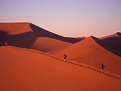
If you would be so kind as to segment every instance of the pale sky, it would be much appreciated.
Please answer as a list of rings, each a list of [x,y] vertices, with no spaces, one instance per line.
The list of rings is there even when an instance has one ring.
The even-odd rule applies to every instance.
[[[100,37],[105,35],[112,34],[116,32],[121,32],[121,0],[0,0],[0,22],[30,22],[35,24],[41,27],[57,34],[59,34],[65,36],[70,36],[74,37],[87,36],[94,35],[92,36]]]

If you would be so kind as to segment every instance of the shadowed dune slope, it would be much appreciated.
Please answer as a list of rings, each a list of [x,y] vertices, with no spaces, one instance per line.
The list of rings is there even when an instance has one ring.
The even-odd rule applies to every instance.
[[[67,56],[67,59],[70,59],[74,61],[78,61],[78,62],[87,64],[95,67],[100,68],[100,64],[102,63],[106,66],[105,70],[107,70],[111,72],[116,73],[121,75],[121,57],[118,56],[107,50],[101,46],[95,41],[97,39],[94,37],[91,37],[87,38],[83,40],[68,47],[63,50],[59,51],[55,53],[52,53],[58,56],[59,57],[63,58],[63,56],[66,52]]]
[[[116,54],[120,56],[121,56],[121,33],[120,32],[116,32],[118,33],[111,35],[100,38],[101,42],[101,45],[110,51],[111,51]]]
[[[58,48],[66,47],[72,43],[81,40],[81,38],[67,38],[50,32],[35,25],[31,23],[0,23],[0,45],[4,45],[4,42],[7,42],[8,44],[9,45],[21,47],[37,49],[38,50],[46,52],[54,50]],[[49,43],[52,42],[53,44]],[[40,46],[42,47],[39,47]]]
[[[121,81],[117,79],[112,78],[103,74],[99,73],[89,69],[85,69],[85,68],[70,64],[57,59],[55,59],[44,54],[40,52],[36,52],[28,49],[26,49],[11,47],[7,46],[9,47],[0,47],[0,59],[1,57],[0,64],[0,91],[121,91]]]
[[[71,43],[75,43],[79,41],[84,39],[84,37],[77,38],[67,37],[61,36],[57,34],[55,34],[51,32],[37,26],[33,24],[30,24],[30,26],[34,32],[37,36],[46,37],[52,38],[55,39],[66,42]]]

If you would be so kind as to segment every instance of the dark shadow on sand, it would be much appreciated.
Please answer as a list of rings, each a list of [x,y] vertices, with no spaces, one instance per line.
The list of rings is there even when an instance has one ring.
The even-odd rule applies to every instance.
[[[0,30],[1,31],[0,34],[0,45],[4,45],[4,42],[7,42],[8,45],[15,46],[19,47],[30,48],[36,39],[36,37],[33,32],[28,32],[15,35],[9,35],[5,32],[2,32],[2,30]]]
[[[71,43],[75,43],[83,39],[84,38],[76,38],[64,37],[53,33],[48,31],[33,24],[30,24],[30,26],[36,35],[36,36],[41,37],[47,37],[55,39],[62,41]]]
[[[100,45],[104,48],[113,53],[119,56],[121,56],[121,45],[120,47],[121,43],[121,37],[119,38],[113,38],[113,37],[103,40],[101,40],[95,37],[92,38]],[[109,44],[108,42],[109,40]],[[119,42],[120,42],[120,43],[119,44]]]

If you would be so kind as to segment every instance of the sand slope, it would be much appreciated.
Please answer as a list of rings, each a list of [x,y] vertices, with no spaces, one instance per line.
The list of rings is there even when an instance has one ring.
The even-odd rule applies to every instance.
[[[43,52],[47,52],[54,51],[61,48],[62,49],[71,45],[71,43],[63,42],[55,39],[44,37],[40,37],[36,39],[31,48],[43,51]]]
[[[57,59],[51,57],[46,55],[41,52],[37,52],[37,51],[12,47],[0,47],[0,59],[1,57],[0,64],[0,91],[121,91],[121,81],[117,79],[112,78],[103,74],[99,73],[89,69],[85,69],[85,68],[70,64]]]
[[[63,58],[63,55],[66,53],[68,57],[67,58],[67,59],[71,59],[71,60],[86,64],[99,68],[100,68],[100,64],[102,63],[106,66],[105,70],[109,70],[108,71],[116,73],[121,75],[121,57],[118,56],[107,50],[101,46],[97,43],[95,38],[94,37],[91,37],[87,38],[81,41],[70,46],[63,50],[59,51],[55,53],[53,53],[59,57]]]
[[[68,43],[70,42],[75,42],[79,40],[81,40],[81,38],[75,39],[77,38],[67,38],[53,33],[46,30],[35,25],[31,23],[0,23],[0,45],[4,45],[4,42],[7,42],[8,44],[9,45],[21,47],[27,48],[31,48],[46,52],[54,50],[58,49],[56,48],[66,47],[72,43]],[[52,41],[52,45],[51,43]]]
[[[104,47],[110,51],[111,51],[116,54],[120,56],[121,56],[121,33],[119,32],[116,33],[111,35],[105,36],[101,38],[100,39],[102,43],[101,43],[103,47]]]
[[[10,35],[13,35],[27,32],[32,32],[32,30],[30,26],[29,28],[30,23],[28,22],[22,22],[20,23],[0,23],[0,31],[6,32]]]

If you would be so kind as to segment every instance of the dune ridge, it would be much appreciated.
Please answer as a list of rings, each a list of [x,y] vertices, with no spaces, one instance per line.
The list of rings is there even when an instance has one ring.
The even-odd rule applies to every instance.
[[[65,62],[62,61],[52,57],[46,55],[51,55],[49,54],[35,50],[30,49],[20,48],[8,46],[6,47],[0,47],[0,53],[3,55],[0,55],[1,60],[0,61],[0,73],[1,73],[0,77],[1,83],[0,90],[3,91],[27,91],[25,90],[34,91],[42,90],[47,91],[76,91],[74,90],[79,91],[81,90],[86,91],[92,90],[95,91],[101,91],[99,90],[108,91],[115,91],[113,90],[119,91],[121,90],[120,85],[121,85],[121,81],[112,77],[110,77],[104,74],[99,73],[98,71],[94,71],[89,69]],[[8,50],[8,52],[6,51],[4,50]],[[9,74],[9,78],[8,76]],[[88,89],[87,87],[88,85]]]
[[[110,71],[106,71],[102,72],[102,70],[93,66],[91,66],[87,64],[82,63],[72,60],[67,60],[66,62],[77,66],[89,69],[103,74],[108,76],[114,78],[121,80],[121,76],[120,75],[115,73],[111,73]],[[36,50],[31,49],[21,48],[10,46],[5,47],[7,46],[4,47],[7,48],[18,50],[29,51],[30,52],[37,53],[50,57],[58,60],[59,61],[64,61],[63,58],[60,58],[51,54],[50,54]]]
[[[47,52],[53,49],[53,50],[58,49],[56,48],[66,47],[72,43],[78,41],[82,39],[80,38],[69,38],[58,35],[48,31],[35,25],[31,23],[0,23],[0,45],[3,45],[5,41],[6,43],[7,41],[8,45],[10,45],[20,47],[27,48],[31,48],[46,52]],[[50,41],[54,44],[50,46],[52,47],[50,49],[49,45],[50,43],[47,41]],[[45,44],[46,46],[44,49]],[[42,46],[40,47],[37,46]],[[42,47],[43,45],[43,49]],[[55,46],[55,49],[54,48]]]
[[[120,63],[121,58],[119,57],[121,52],[120,51],[120,44],[121,40],[120,37],[121,33],[119,32],[111,36],[106,37],[102,39],[99,39],[93,36],[89,37],[90,38],[83,37],[83,40],[81,40],[81,37],[77,38],[68,38],[55,34],[37,26],[31,23],[27,23],[23,22],[24,23],[0,23],[0,45],[3,45],[5,41],[6,42],[10,45],[20,47],[26,48],[30,48],[45,52],[55,55],[62,58],[65,53],[67,53],[68,57],[68,59],[74,60],[79,62],[91,65],[96,67],[99,68],[101,63],[103,63],[107,66],[106,69],[118,74],[121,74],[120,67],[121,66],[118,66]],[[112,40],[112,36],[117,38],[119,39]],[[114,66],[116,66],[117,64],[117,67]],[[111,41],[110,39],[111,37]],[[79,40],[76,40],[77,39]],[[78,41],[80,42],[77,42]],[[116,54],[118,55],[115,55]],[[114,67],[114,70],[113,68]]]
[[[97,39],[94,37],[91,37],[87,38],[70,46],[66,48],[63,50],[59,51],[56,53],[53,54],[56,55],[59,57],[63,58],[63,55],[66,53],[68,57],[67,58],[67,59],[76,61],[78,62],[87,64],[95,67],[100,68],[100,64],[103,63],[104,63],[106,67],[105,69],[112,72],[119,74],[121,74],[121,66],[120,68],[121,61],[121,57],[118,56],[107,50],[101,46],[95,41]]]
[[[106,49],[119,56],[121,56],[121,33],[119,32],[116,33],[111,35],[105,36],[101,38],[100,39],[101,43],[100,41],[100,45],[106,48]]]

